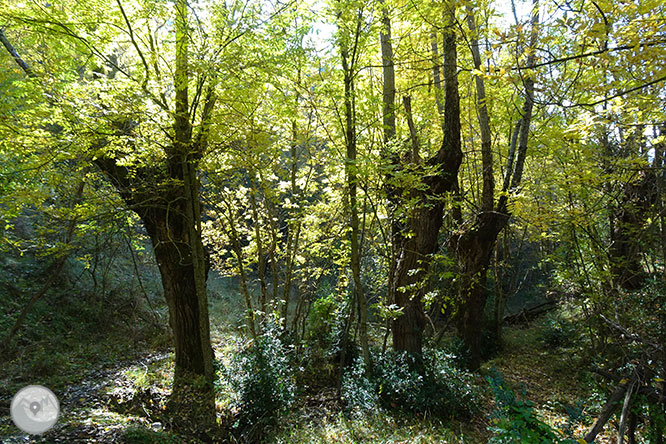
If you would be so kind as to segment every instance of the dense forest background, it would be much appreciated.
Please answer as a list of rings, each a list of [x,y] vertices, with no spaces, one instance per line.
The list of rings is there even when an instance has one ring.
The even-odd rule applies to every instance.
[[[663,443],[666,432],[666,3],[662,0],[491,1],[333,0],[328,1],[210,0],[6,0],[0,4],[0,200],[0,434],[4,442],[247,443]],[[61,402],[61,419],[41,437],[22,434],[8,418],[12,395],[28,383],[51,387]]]

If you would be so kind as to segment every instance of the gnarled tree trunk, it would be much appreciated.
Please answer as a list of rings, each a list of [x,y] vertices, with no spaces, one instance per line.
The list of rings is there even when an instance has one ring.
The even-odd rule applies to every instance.
[[[131,173],[127,167],[119,166],[110,155],[96,160],[97,165],[110,179],[127,205],[139,215],[151,239],[161,277],[175,344],[175,372],[172,392],[168,404],[168,414],[171,425],[180,431],[209,438],[213,435],[216,422],[213,382],[214,378],[213,355],[210,338],[206,285],[208,266],[201,233],[200,186],[197,174],[199,160],[205,151],[210,119],[216,101],[213,86],[209,85],[204,101],[199,132],[193,135],[188,94],[189,73],[188,60],[188,0],[176,0],[175,5],[176,52],[174,76],[175,94],[175,109],[171,145],[164,148],[165,160],[158,166],[136,166]],[[121,133],[128,132],[123,127]]]
[[[151,238],[162,281],[164,294],[169,310],[169,322],[174,335],[175,358],[175,372],[172,393],[169,402],[171,420],[176,428],[181,430],[201,432],[201,427],[212,427],[215,423],[213,382],[214,376],[213,365],[213,352],[210,342],[208,311],[201,306],[207,304],[206,287],[206,275],[201,273],[198,255],[194,253],[196,249],[203,249],[200,236],[191,237],[187,229],[188,219],[159,211],[137,209]],[[205,264],[203,272],[208,271]]]
[[[637,180],[624,184],[619,208],[614,212],[609,253],[611,272],[615,285],[628,290],[635,290],[641,287],[646,275],[642,261],[641,235],[648,216],[648,210],[656,198],[656,176],[648,173],[641,173]]]
[[[447,17],[448,21],[444,42],[445,112],[444,121],[444,137],[442,145],[436,154],[427,160],[427,164],[436,168],[438,173],[422,178],[423,186],[412,192],[416,204],[407,218],[403,231],[395,240],[400,243],[395,247],[397,253],[394,277],[390,282],[395,303],[403,313],[392,322],[393,348],[397,351],[405,351],[420,357],[422,353],[423,332],[425,321],[422,300],[425,288],[425,279],[431,260],[431,255],[437,250],[439,230],[442,224],[444,202],[443,195],[453,190],[457,182],[457,177],[462,158],[460,135],[460,102],[458,90],[456,40],[454,30],[455,17],[452,6]]]
[[[531,73],[524,78],[525,100],[521,118],[512,137],[503,185],[502,194],[495,205],[492,150],[488,111],[486,105],[484,80],[480,75],[475,78],[479,124],[481,131],[482,171],[483,183],[481,207],[474,217],[473,223],[450,238],[450,247],[458,265],[460,276],[460,304],[457,316],[457,325],[459,333],[469,351],[470,368],[476,369],[480,366],[484,310],[488,294],[486,286],[490,258],[498,236],[508,223],[510,216],[508,208],[508,195],[520,186],[527,149],[529,131],[534,101],[534,79]],[[467,6],[467,21],[470,32],[470,43],[474,64],[477,70],[481,69],[481,59],[477,37],[477,30],[472,8]],[[538,0],[534,0],[532,12],[530,46],[532,50],[527,58],[527,68],[533,68],[535,61],[535,51],[538,35],[539,7]]]
[[[172,392],[168,404],[171,425],[181,431],[199,435],[209,435],[208,431],[215,426],[213,350],[210,341],[206,288],[208,265],[201,238],[200,225],[195,217],[198,205],[198,180],[192,175],[183,178],[183,169],[192,167],[186,162],[179,163],[176,159],[169,159],[168,176],[157,175],[157,171],[140,170],[132,176],[125,167],[118,166],[113,159],[104,158],[96,161],[101,170],[109,177],[127,205],[139,215],[150,237],[161,277],[164,294],[169,310],[169,322],[173,332],[175,353],[175,372]],[[148,185],[148,178],[162,181],[163,185]],[[189,187],[184,185],[185,179],[190,181]]]

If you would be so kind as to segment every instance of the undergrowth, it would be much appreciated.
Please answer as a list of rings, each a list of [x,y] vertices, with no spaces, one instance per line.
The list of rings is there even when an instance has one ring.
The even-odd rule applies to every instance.
[[[455,356],[438,349],[425,349],[422,361],[418,361],[408,354],[390,351],[373,356],[373,365],[370,372],[365,371],[362,360],[357,359],[343,377],[342,386],[342,397],[350,411],[356,414],[365,413],[376,410],[379,406],[419,415],[432,416],[444,419],[470,419],[480,410],[479,389],[475,384],[473,375],[457,367],[455,363]]]
[[[233,357],[229,366],[223,368],[222,373],[224,378],[219,389],[227,389],[231,397],[230,407],[235,416],[232,426],[232,431],[238,442],[249,443],[260,442],[269,430],[275,426],[283,414],[287,412],[295,400],[296,388],[293,365],[291,358],[293,348],[284,343],[281,338],[279,326],[274,322],[268,322],[256,340],[246,345],[239,343],[240,349]]]
[[[524,399],[524,393],[522,398],[517,397],[514,391],[510,389],[501,374],[496,369],[491,369],[490,374],[486,379],[493,392],[497,406],[491,417],[492,423],[489,429],[493,434],[487,444],[577,444],[571,436],[566,436],[560,431],[541,420],[538,416],[531,401]],[[571,433],[573,429],[573,419],[568,424],[567,430]]]

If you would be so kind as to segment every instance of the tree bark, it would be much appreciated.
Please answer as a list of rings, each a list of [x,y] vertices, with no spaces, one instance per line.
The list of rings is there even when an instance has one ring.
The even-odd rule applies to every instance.
[[[136,166],[132,172],[126,167],[118,165],[111,155],[97,159],[96,163],[110,179],[127,205],[139,215],[150,237],[162,280],[163,291],[169,310],[169,322],[174,335],[175,357],[175,372],[172,391],[167,406],[168,417],[172,427],[186,433],[204,437],[212,437],[216,423],[213,383],[214,378],[213,351],[211,347],[206,286],[208,263],[201,235],[200,184],[197,175],[198,164],[206,145],[209,119],[216,100],[211,88],[206,96],[200,132],[193,138],[188,99],[189,68],[188,63],[188,0],[176,0],[175,5],[176,59],[174,75],[175,95],[175,107],[172,145],[165,148],[166,159],[162,165],[154,167]]]
[[[436,154],[427,161],[428,165],[437,167],[437,173],[422,178],[424,186],[411,193],[417,202],[405,222],[404,234],[398,237],[399,242],[396,268],[392,283],[395,303],[403,312],[392,322],[393,344],[394,350],[407,352],[418,357],[422,356],[423,331],[425,324],[422,299],[425,289],[424,285],[432,254],[436,251],[438,244],[438,237],[442,222],[444,202],[442,198],[444,194],[453,190],[457,182],[458,171],[462,160],[460,133],[460,102],[458,88],[456,39],[454,31],[455,16],[452,5],[449,15],[444,41],[445,112],[444,121],[445,132],[442,145]]]
[[[476,76],[479,124],[481,128],[483,190],[482,194],[481,211],[477,212],[471,225],[449,239],[450,247],[456,259],[460,275],[459,285],[460,303],[457,318],[458,331],[469,351],[469,360],[471,369],[476,370],[480,367],[484,311],[488,293],[486,288],[487,276],[491,255],[499,234],[509,222],[510,216],[507,205],[509,192],[514,191],[520,186],[526,153],[534,100],[534,80],[531,74],[524,78],[525,100],[520,125],[516,125],[516,131],[521,131],[512,138],[504,185],[504,191],[494,208],[494,186],[489,118],[485,101],[485,88],[483,80],[480,76]],[[534,0],[531,23],[530,53],[527,58],[527,68],[533,67],[535,62],[534,54],[538,35],[539,7],[538,0]],[[482,66],[476,35],[477,31],[472,10],[468,7],[467,20],[472,36],[470,41],[475,66],[478,70]],[[515,142],[518,148],[514,165]]]
[[[190,167],[180,156],[168,155],[166,162],[166,171],[137,169],[132,175],[127,168],[116,164],[114,158],[99,158],[95,162],[110,179],[127,205],[139,215],[150,237],[161,277],[164,294],[169,310],[169,321],[174,336],[175,358],[175,372],[172,393],[169,400],[168,409],[172,426],[182,431],[199,435],[208,431],[215,425],[213,352],[210,341],[206,288],[207,261],[204,251],[199,226],[193,219],[192,199],[199,197],[197,178],[189,177],[195,186],[185,187],[184,182],[184,169]]]
[[[172,392],[168,405],[173,426],[179,430],[199,434],[215,425],[213,381],[213,352],[210,341],[206,288],[207,265],[198,224],[191,219],[194,213],[193,209],[188,210],[193,198],[198,198],[198,185],[184,187],[183,170],[190,166],[173,158],[167,160],[169,175],[155,188],[142,180],[156,172],[140,174],[132,180],[127,169],[118,166],[113,159],[104,158],[96,161],[97,165],[108,175],[126,203],[139,215],[150,237],[161,277],[164,294],[169,310],[169,321],[174,336],[175,358],[175,372]]]
[[[500,231],[507,225],[509,215],[494,212],[478,214],[473,227],[451,238],[451,246],[457,261],[460,275],[460,305],[458,309],[457,324],[459,332],[469,352],[470,368],[475,370],[479,368],[481,361],[481,345],[484,316],[484,309],[488,294],[486,286],[488,269],[494,245]]]
[[[346,156],[345,161],[345,172],[348,194],[347,208],[349,215],[349,226],[350,256],[352,276],[352,298],[357,302],[359,310],[359,339],[363,358],[366,368],[370,368],[370,358],[367,328],[367,301],[363,290],[360,272],[360,264],[361,256],[359,240],[360,236],[357,192],[358,184],[356,125],[355,90],[354,78],[358,53],[358,42],[362,18],[359,11],[355,28],[356,33],[353,37],[354,44],[352,48],[348,48],[346,44],[342,45],[341,52],[344,77],[345,131]]]

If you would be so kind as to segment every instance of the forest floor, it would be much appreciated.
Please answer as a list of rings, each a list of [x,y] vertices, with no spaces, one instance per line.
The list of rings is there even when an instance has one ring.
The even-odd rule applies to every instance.
[[[183,439],[165,431],[159,419],[167,397],[172,376],[173,356],[162,341],[146,342],[131,350],[113,348],[120,338],[101,336],[93,339],[94,344],[73,346],[73,342],[54,353],[44,352],[44,359],[52,355],[68,363],[65,373],[34,377],[35,362],[28,366],[23,365],[20,356],[10,362],[0,362],[0,438],[3,443],[72,443],[95,442],[122,443],[182,443]],[[479,375],[478,382],[485,390],[482,412],[472,423],[446,421],[385,412],[354,417],[344,414],[332,388],[304,394],[267,442],[277,444],[343,443],[412,444],[423,443],[480,444],[489,441],[494,405],[485,380]],[[534,402],[535,408],[542,420],[562,430],[578,406],[578,421],[571,426],[576,429],[575,437],[580,437],[590,425],[604,400],[586,370],[586,363],[574,350],[563,345],[544,346],[544,338],[550,329],[545,319],[540,319],[525,327],[505,327],[503,349],[496,357],[484,364],[481,374],[487,374],[495,367],[519,395]],[[31,437],[19,433],[9,418],[9,403],[14,392],[23,385],[37,383],[53,388],[61,403],[61,415],[56,426],[41,437]],[[225,364],[237,349],[238,333],[226,298],[213,298],[211,309],[213,342],[217,358]],[[607,432],[595,442],[607,444],[615,442],[611,435],[612,425],[606,425]],[[218,412],[226,412],[228,400],[221,397],[218,401]],[[85,355],[93,358],[85,364]],[[84,341],[82,336],[71,341]]]

